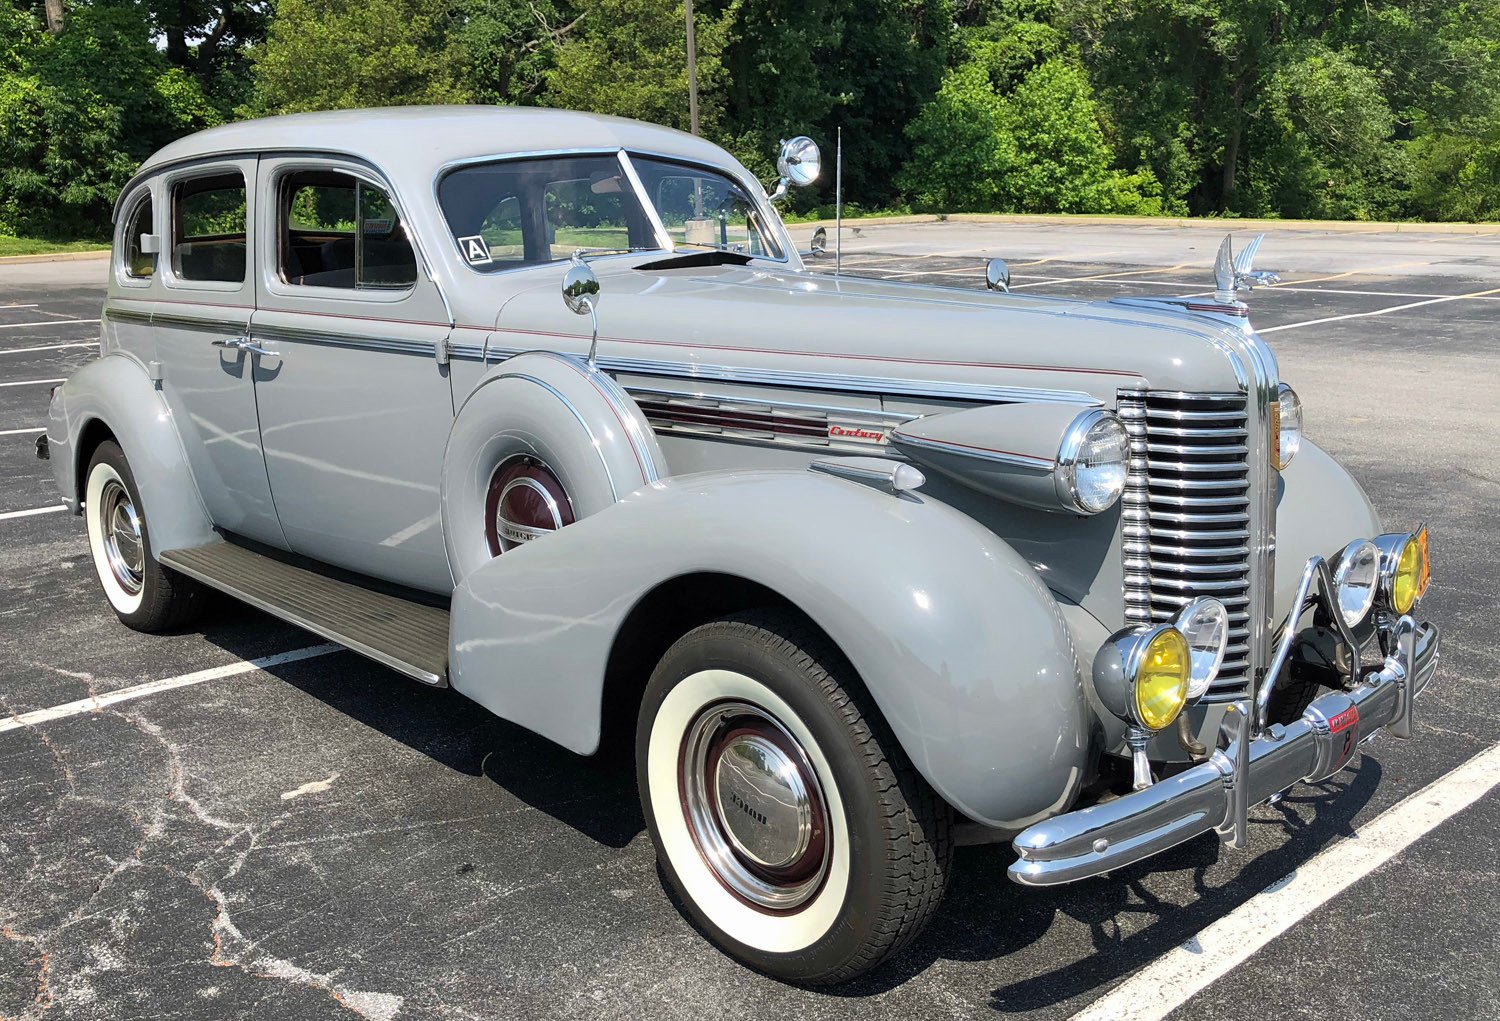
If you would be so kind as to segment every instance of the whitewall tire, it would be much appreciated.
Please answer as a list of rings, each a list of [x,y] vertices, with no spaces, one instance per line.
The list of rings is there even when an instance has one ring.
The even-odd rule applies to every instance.
[[[666,653],[647,687],[638,726],[637,759],[642,803],[665,879],[693,922],[733,957],[784,980],[814,985],[846,981],[874,967],[916,935],[940,903],[950,856],[950,811],[912,769],[851,669],[823,634],[794,614],[768,611],[716,620],[689,633]]]
[[[198,611],[203,601],[203,590],[196,582],[162,567],[153,556],[146,516],[133,475],[120,447],[110,439],[97,446],[88,466],[84,490],[84,514],[92,559],[104,594],[120,620],[136,630],[157,631],[182,625]]]

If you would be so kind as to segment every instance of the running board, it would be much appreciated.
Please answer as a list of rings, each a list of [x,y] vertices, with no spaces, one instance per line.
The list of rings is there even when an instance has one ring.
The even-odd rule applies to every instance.
[[[447,610],[376,591],[285,562],[226,541],[204,546],[166,551],[158,558],[163,565],[293,624],[331,640],[403,674],[429,685],[446,686],[450,614]]]

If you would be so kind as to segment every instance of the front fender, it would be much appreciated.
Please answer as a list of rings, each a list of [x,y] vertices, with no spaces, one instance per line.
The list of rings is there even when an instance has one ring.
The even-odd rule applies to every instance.
[[[917,769],[955,808],[988,825],[1017,828],[1063,809],[1071,801],[1083,775],[1089,735],[1085,699],[1066,624],[1039,576],[1005,542],[947,505],[915,493],[897,497],[848,481],[800,470],[683,475],[645,487],[572,526],[505,553],[467,576],[453,595],[451,685],[495,712],[583,754],[598,747],[605,667],[616,635],[634,606],[659,584],[687,574],[714,572],[743,578],[778,592],[823,628],[849,658]]]
[[[1298,454],[1281,474],[1277,514],[1276,544],[1277,550],[1273,620],[1279,623],[1290,611],[1303,568],[1311,555],[1333,558],[1352,540],[1377,536],[1381,531],[1380,520],[1367,495],[1346,469],[1322,449],[1304,438]]]
[[[50,409],[48,433],[55,477],[66,502],[75,513],[80,509],[79,478],[87,467],[79,438],[97,421],[111,432],[127,457],[149,525],[150,554],[156,557],[163,550],[201,545],[217,539],[190,471],[171,411],[140,362],[122,353],[111,353],[79,369],[57,390]]]

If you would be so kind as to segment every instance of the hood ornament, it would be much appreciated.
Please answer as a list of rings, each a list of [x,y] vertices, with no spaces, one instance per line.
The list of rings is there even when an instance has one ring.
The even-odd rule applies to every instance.
[[[1252,263],[1265,236],[1263,232],[1255,236],[1236,256],[1232,249],[1232,234],[1227,234],[1220,245],[1214,267],[1215,290],[1214,299],[1225,304],[1237,304],[1239,292],[1252,290],[1257,286],[1271,286],[1280,282],[1280,276],[1274,272],[1253,270]]]

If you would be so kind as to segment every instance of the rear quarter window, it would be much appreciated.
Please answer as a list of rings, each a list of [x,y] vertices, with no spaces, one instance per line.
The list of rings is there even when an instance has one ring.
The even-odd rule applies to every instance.
[[[127,218],[121,242],[121,264],[125,276],[138,279],[150,278],[153,274],[156,266],[156,254],[143,251],[142,236],[154,233],[153,203],[149,191],[132,208]]]

